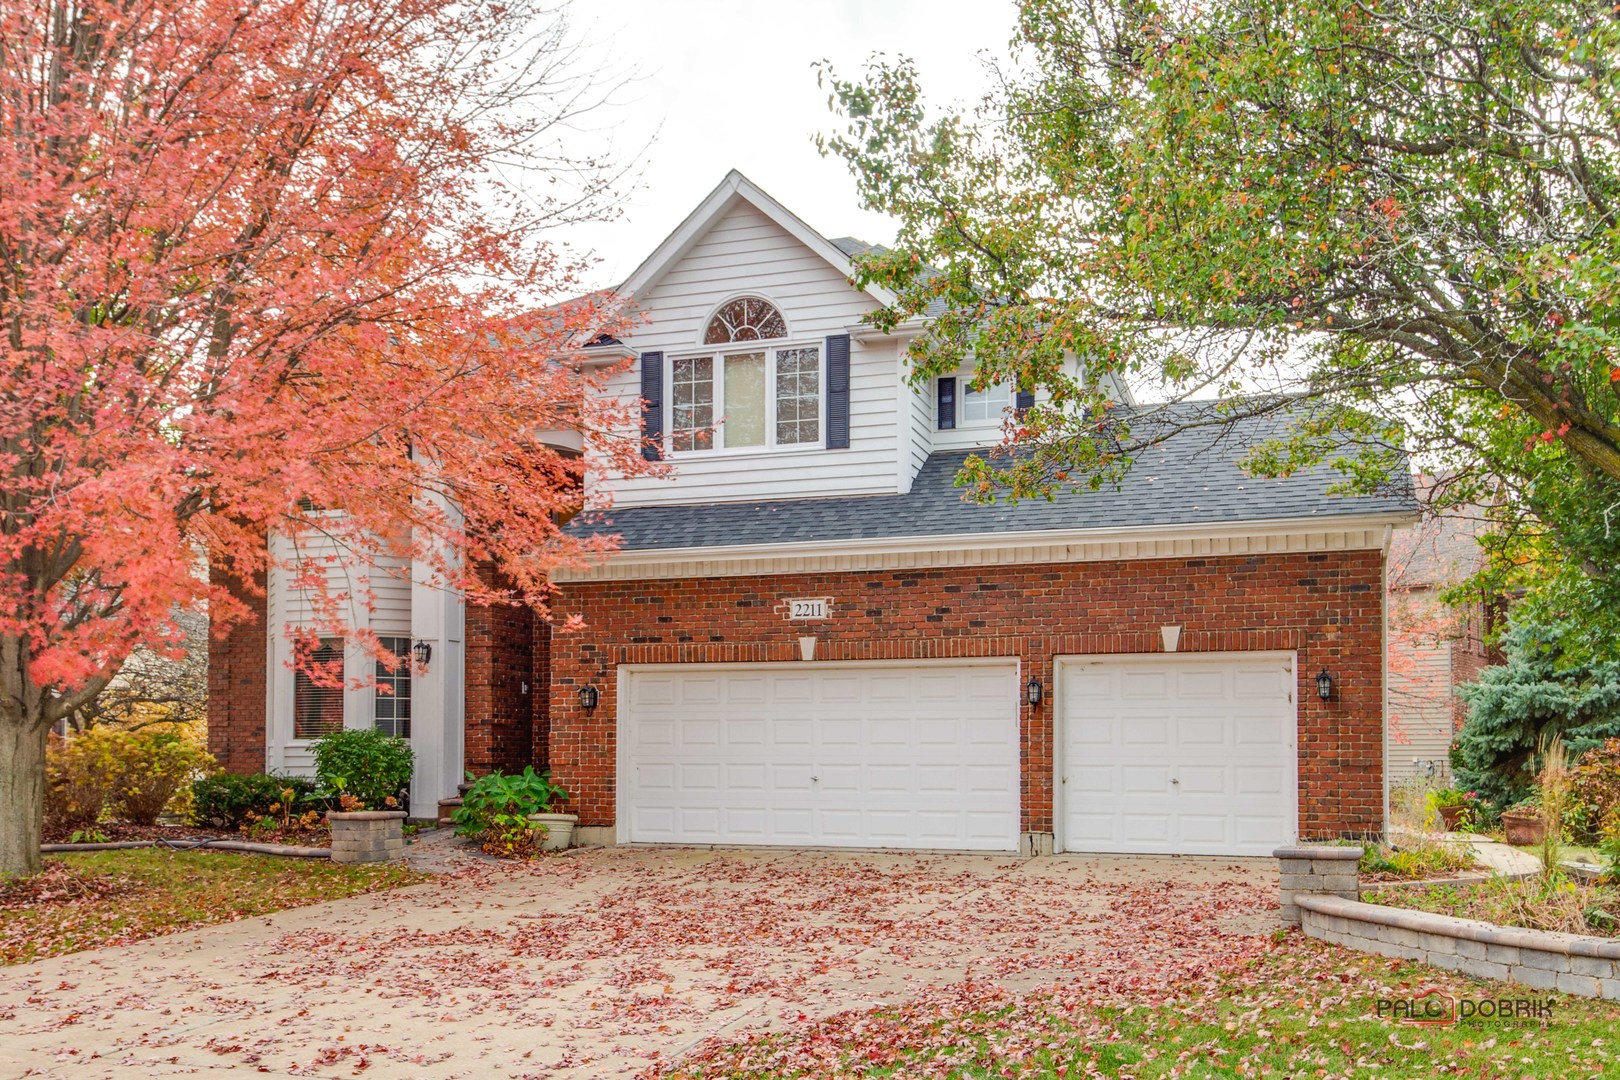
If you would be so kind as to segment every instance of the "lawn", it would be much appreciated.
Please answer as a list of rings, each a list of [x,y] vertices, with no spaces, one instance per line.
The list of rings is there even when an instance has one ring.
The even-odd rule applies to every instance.
[[[969,989],[935,996],[903,1008],[843,1014],[793,1032],[704,1049],[662,1075],[683,1080],[787,1078],[1048,1077],[1194,1078],[1213,1077],[1409,1078],[1433,1072],[1474,1077],[1612,1077],[1620,1073],[1620,1003],[1593,1001],[1460,977],[1410,963],[1353,953],[1293,934],[1283,937],[1270,952],[1239,969],[1211,976],[1163,1001],[1131,1004],[1128,1000],[1045,991],[997,1000]],[[1466,1018],[1451,1026],[1416,1025],[1377,1015],[1380,1001],[1407,1000],[1432,986],[1469,1000],[1512,998],[1551,1004],[1550,1020]]]
[[[428,879],[426,875],[392,864],[349,866],[329,862],[213,852],[135,849],[48,856],[43,874],[0,885],[0,964],[8,965],[100,946],[121,944],[176,931],[409,884]]]

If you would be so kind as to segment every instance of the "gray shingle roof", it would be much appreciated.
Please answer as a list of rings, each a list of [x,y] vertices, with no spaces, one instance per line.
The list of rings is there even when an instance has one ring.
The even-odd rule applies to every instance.
[[[885,254],[890,250],[882,245],[874,245],[853,237],[832,238],[831,243],[851,259],[863,254]],[[946,309],[946,303],[944,298],[937,297],[930,300],[923,313],[923,317],[931,319],[943,314]],[[931,267],[924,267],[925,272],[932,276],[937,275],[938,271]]]
[[[953,481],[968,452],[934,452],[926,461],[908,494],[774,500],[766,502],[620,508],[576,518],[569,528],[580,533],[617,534],[625,551],[1080,529],[1110,529],[1288,519],[1315,520],[1366,514],[1414,515],[1418,506],[1408,478],[1398,477],[1389,492],[1368,496],[1337,496],[1326,491],[1343,476],[1325,464],[1278,479],[1246,476],[1236,464],[1249,447],[1285,432],[1286,419],[1276,415],[1247,418],[1226,429],[1203,428],[1179,431],[1160,445],[1141,452],[1118,488],[1059,493],[1054,501],[1036,500],[986,506],[964,501]],[[1177,407],[1171,414],[1186,418],[1186,407]]]

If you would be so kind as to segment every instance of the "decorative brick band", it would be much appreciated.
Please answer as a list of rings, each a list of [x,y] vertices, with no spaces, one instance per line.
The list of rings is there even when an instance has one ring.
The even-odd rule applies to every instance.
[[[336,863],[361,863],[393,861],[402,857],[404,845],[402,827],[407,813],[403,811],[359,811],[355,812],[328,812],[327,819],[332,831],[331,858]]]
[[[1482,978],[1516,982],[1536,989],[1551,990],[1592,998],[1620,999],[1620,940],[1498,926],[1489,923],[1414,910],[1387,907],[1338,896],[1298,894],[1293,901],[1302,916],[1301,927],[1308,936],[1379,955],[1416,960]]]
[[[1331,895],[1357,901],[1359,897],[1359,875],[1358,864],[1363,852],[1360,847],[1319,845],[1280,847],[1272,853],[1280,862],[1280,899],[1283,920],[1293,925],[1301,924],[1301,912],[1295,901],[1298,896]]]

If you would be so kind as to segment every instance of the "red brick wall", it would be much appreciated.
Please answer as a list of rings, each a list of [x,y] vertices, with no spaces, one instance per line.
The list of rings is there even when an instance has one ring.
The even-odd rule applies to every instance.
[[[553,604],[558,616],[578,611],[589,628],[554,636],[548,761],[558,782],[571,789],[583,825],[611,825],[614,819],[616,666],[623,663],[791,661],[797,658],[797,635],[813,631],[818,638],[817,661],[1013,656],[1051,688],[1055,655],[1160,651],[1160,625],[1182,624],[1180,651],[1298,650],[1300,825],[1306,839],[1382,829],[1382,641],[1381,554],[1375,550],[1316,554],[571,584]],[[1021,706],[1022,830],[1052,832],[1052,705]],[[835,604],[831,622],[789,624],[778,604],[788,596],[832,596]],[[589,682],[601,691],[599,707],[588,715],[577,704],[578,687]],[[1325,667],[1337,680],[1333,700],[1320,701],[1313,679]]]
[[[466,769],[479,776],[493,771],[518,772],[535,760],[533,743],[534,715],[543,690],[535,681],[534,638],[537,631],[533,610],[523,605],[466,605],[465,713],[464,748]]]
[[[261,773],[265,767],[267,688],[267,649],[264,580],[261,574],[254,589],[244,589],[239,581],[223,580],[223,584],[247,606],[252,616],[231,626],[223,635],[210,633],[208,664],[208,748],[225,770],[241,773]]]

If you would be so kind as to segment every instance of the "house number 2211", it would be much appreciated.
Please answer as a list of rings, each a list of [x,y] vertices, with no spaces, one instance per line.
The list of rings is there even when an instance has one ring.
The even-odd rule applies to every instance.
[[[805,621],[824,620],[829,617],[829,600],[825,598],[810,598],[806,599],[791,599],[787,601],[789,619],[793,621]]]

